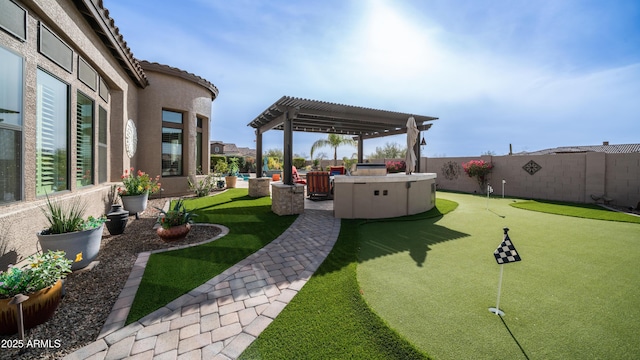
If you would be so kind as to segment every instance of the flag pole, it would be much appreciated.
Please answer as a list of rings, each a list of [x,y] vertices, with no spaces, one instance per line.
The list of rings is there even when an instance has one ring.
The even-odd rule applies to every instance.
[[[501,287],[503,275],[503,270],[504,264],[500,264],[500,271],[498,287],[497,298],[497,303],[495,308],[489,308],[489,311],[495,314],[500,316],[504,316],[504,312],[499,309],[500,298],[501,292]]]

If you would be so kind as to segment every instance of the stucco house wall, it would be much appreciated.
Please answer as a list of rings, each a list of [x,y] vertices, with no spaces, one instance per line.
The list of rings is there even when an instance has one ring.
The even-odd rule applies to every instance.
[[[42,210],[47,199],[36,195],[36,134],[37,74],[40,69],[68,85],[69,104],[69,182],[68,190],[49,194],[52,200],[67,203],[78,198],[87,205],[87,215],[100,216],[108,211],[108,195],[111,185],[120,183],[122,171],[131,167],[156,174],[160,169],[161,117],[155,117],[153,112],[164,107],[181,110],[187,114],[185,143],[192,145],[185,154],[185,176],[195,171],[195,115],[207,120],[203,123],[204,160],[208,161],[208,144],[211,103],[217,96],[217,88],[207,81],[194,75],[179,71],[167,74],[149,69],[149,76],[155,85],[147,83],[147,77],[140,64],[132,55],[101,2],[89,0],[36,0],[32,1],[2,0],[5,6],[18,6],[26,11],[26,39],[21,39],[0,28],[0,48],[23,58],[22,115],[21,193],[18,200],[0,203],[0,246],[5,243],[8,254],[0,253],[0,270],[4,270],[7,263],[15,263],[36,252],[38,248],[36,233],[45,228],[47,223]],[[94,101],[94,132],[93,159],[94,183],[87,186],[78,187],[75,180],[76,162],[76,111],[78,90]],[[42,54],[39,48],[40,24],[44,25],[71,49],[73,69],[70,73]],[[98,110],[99,106],[107,110],[107,141],[106,182],[98,183]],[[94,90],[78,79],[78,58],[85,61],[107,85],[109,94],[105,101],[99,94],[99,90]],[[139,134],[158,131],[158,136],[142,137],[135,156],[130,159],[126,154],[124,130],[128,119],[135,121]],[[78,8],[86,5],[91,11],[95,10],[93,20],[111,28],[109,34],[100,36]],[[178,194],[186,192],[186,178],[162,181],[166,194]],[[122,46],[123,55],[119,60],[107,45],[104,36],[110,37],[111,41]]]
[[[178,70],[162,65],[143,62],[142,65],[151,85],[139,92],[138,103],[140,110],[138,141],[138,147],[145,150],[136,153],[136,163],[148,173],[153,176],[162,174],[161,148],[162,138],[162,111],[167,110],[182,113],[183,117],[183,173],[179,175],[162,177],[163,196],[180,195],[188,192],[188,176],[195,176],[200,166],[203,174],[208,174],[209,170],[208,162],[209,158],[209,128],[212,99],[211,92],[198,84],[167,73]],[[204,164],[196,164],[196,152],[197,118],[202,119],[202,139],[201,150]]]

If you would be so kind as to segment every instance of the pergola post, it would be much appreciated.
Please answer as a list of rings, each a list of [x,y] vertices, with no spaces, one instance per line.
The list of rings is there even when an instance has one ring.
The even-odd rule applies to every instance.
[[[414,152],[416,155],[416,160],[415,173],[420,173],[421,171],[421,165],[420,167],[421,159],[421,155],[420,136],[420,131],[414,145]]]
[[[363,163],[363,139],[362,135],[358,135],[357,140],[357,162],[359,163]]]
[[[283,179],[283,183],[287,185],[293,185],[292,170],[292,140],[293,136],[292,133],[293,129],[292,124],[292,117],[296,116],[289,111],[285,112],[284,127],[284,150]]]
[[[255,134],[256,132],[256,178],[258,178],[262,177],[263,171],[263,163],[262,138],[262,134],[260,130],[256,128]]]

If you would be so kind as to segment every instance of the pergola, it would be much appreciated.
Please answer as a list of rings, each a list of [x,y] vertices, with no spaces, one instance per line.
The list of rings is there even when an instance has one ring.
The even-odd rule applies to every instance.
[[[292,155],[293,131],[324,133],[332,133],[352,136],[358,143],[358,162],[363,162],[363,140],[392,135],[405,134],[407,130],[406,125],[409,116],[414,116],[419,131],[426,131],[433,125],[425,123],[439,118],[433,117],[353,106],[299,98],[283,96],[247,125],[255,128],[257,155],[256,161],[257,169],[257,177],[262,177],[262,134],[269,130],[275,129],[284,131],[284,146],[283,183],[293,185],[292,172]],[[420,144],[417,140],[414,150],[418,159],[420,158]],[[415,171],[420,172],[419,160]]]

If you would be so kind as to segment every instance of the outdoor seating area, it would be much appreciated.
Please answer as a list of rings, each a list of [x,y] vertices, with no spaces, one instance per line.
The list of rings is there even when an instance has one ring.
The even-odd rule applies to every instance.
[[[310,171],[312,172],[307,172],[306,177],[307,187],[306,192],[309,199],[314,200],[327,200],[333,198],[332,189],[330,178],[330,173],[325,171]]]

